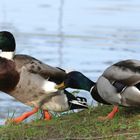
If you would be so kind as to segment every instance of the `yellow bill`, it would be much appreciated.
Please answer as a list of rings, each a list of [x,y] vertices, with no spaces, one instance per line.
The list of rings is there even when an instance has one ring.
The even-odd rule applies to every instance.
[[[56,89],[64,89],[65,87],[65,85],[63,81],[62,83],[55,86]]]

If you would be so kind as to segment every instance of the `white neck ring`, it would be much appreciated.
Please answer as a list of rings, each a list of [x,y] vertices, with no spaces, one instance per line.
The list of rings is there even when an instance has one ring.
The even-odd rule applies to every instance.
[[[91,87],[90,92],[91,93],[95,86],[95,85]]]
[[[15,54],[15,52],[13,51],[9,52],[11,51],[7,52],[3,52],[5,51],[1,52],[0,53],[0,57],[7,58],[5,59],[13,60],[13,58]]]

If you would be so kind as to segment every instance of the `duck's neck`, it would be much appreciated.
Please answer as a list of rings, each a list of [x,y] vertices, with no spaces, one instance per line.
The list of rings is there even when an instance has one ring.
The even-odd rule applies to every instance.
[[[82,89],[83,89],[90,92],[93,87],[94,87],[96,83],[92,81],[86,77],[86,79],[85,77],[82,81],[81,79],[81,85]]]

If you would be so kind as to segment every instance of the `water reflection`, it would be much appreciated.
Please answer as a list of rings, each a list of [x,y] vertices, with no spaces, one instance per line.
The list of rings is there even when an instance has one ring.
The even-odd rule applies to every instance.
[[[59,62],[58,66],[61,67],[62,67],[63,63],[63,51],[62,53],[63,50],[63,46],[64,48],[63,43],[64,43],[64,39],[63,24],[63,14],[64,10],[63,12],[64,8],[64,0],[60,0],[59,14],[58,23],[58,31],[60,40],[58,50],[59,58]]]

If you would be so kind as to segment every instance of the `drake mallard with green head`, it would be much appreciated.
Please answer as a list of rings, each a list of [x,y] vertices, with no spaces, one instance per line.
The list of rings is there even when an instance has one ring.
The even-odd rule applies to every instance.
[[[114,107],[111,113],[110,113],[105,117],[101,119],[112,119],[114,116],[118,111],[118,107],[119,105],[129,107],[139,107],[140,105],[140,61],[136,60],[125,60],[114,64],[107,68],[103,73],[98,79],[96,83],[92,81],[91,80],[81,73],[77,71],[75,71],[68,73],[64,81],[60,84],[55,87],[58,89],[63,89],[68,87],[77,89],[81,89],[89,91],[91,95],[97,102],[110,105],[114,105]]]
[[[4,92],[9,92],[13,90],[16,86],[18,84],[19,80],[20,77],[15,65],[14,60],[13,62],[13,58],[15,51],[15,40],[13,36],[10,32],[5,31],[1,31],[0,34],[0,90]]]

